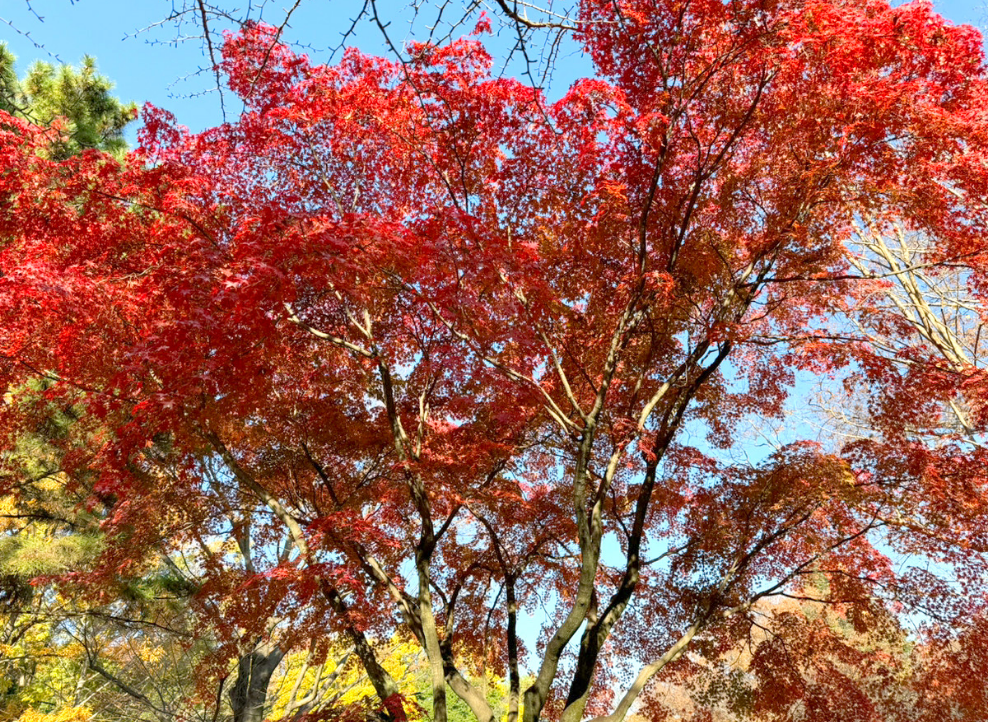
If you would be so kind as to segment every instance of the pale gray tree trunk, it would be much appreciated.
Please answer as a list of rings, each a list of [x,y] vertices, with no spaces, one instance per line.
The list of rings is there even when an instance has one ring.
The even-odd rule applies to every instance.
[[[284,657],[284,653],[272,643],[259,641],[249,653],[239,659],[237,679],[229,694],[233,713],[233,722],[261,722],[264,718],[264,709],[270,680],[274,672]]]

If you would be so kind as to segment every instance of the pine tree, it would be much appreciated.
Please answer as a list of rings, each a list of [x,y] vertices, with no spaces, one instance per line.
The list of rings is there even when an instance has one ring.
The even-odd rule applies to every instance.
[[[60,160],[88,149],[99,149],[119,157],[127,150],[124,129],[137,116],[136,103],[124,103],[112,93],[113,83],[98,72],[95,59],[90,56],[84,56],[78,68],[68,65],[57,66],[40,61],[33,64],[22,79],[18,79],[15,70],[15,58],[5,45],[0,44],[0,109],[39,125],[59,128],[64,137],[55,145],[53,154]]]

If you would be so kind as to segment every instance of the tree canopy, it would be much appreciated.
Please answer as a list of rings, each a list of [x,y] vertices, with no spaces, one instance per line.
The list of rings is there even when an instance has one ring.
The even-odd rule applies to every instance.
[[[75,415],[70,429],[52,439],[69,490],[84,490],[89,511],[100,513],[100,558],[66,579],[79,593],[97,596],[189,549],[195,621],[269,677],[287,651],[313,648],[322,660],[343,639],[374,688],[380,715],[404,720],[414,709],[380,652],[387,640],[415,641],[428,661],[432,720],[447,722],[449,689],[483,722],[493,719],[488,673],[507,678],[506,719],[620,722],[633,710],[660,718],[669,711],[649,700],[669,682],[702,684],[730,650],[756,645],[742,682],[767,698],[734,712],[781,720],[795,708],[805,720],[937,719],[985,714],[982,681],[955,672],[985,662],[988,513],[986,378],[980,350],[988,255],[988,78],[979,33],[944,21],[925,1],[893,7],[885,0],[583,0],[573,30],[596,71],[554,103],[528,84],[496,75],[484,46],[486,19],[466,39],[411,45],[405,61],[348,51],[336,66],[316,65],[281,43],[277,28],[251,22],[226,37],[217,69],[245,106],[237,119],[195,135],[160,108],[145,107],[139,148],[122,158],[93,149],[65,157],[66,130],[0,115],[0,370],[7,390],[43,379],[43,399]],[[823,439],[794,422],[774,452],[749,459],[751,424],[784,420],[813,379],[840,395],[855,432]],[[902,627],[910,623],[923,647],[916,677],[952,687],[943,704],[894,705],[874,692],[876,673],[859,652],[877,649],[904,666]],[[39,423],[36,406],[7,399],[0,420],[9,450]],[[768,613],[789,597],[821,610]],[[8,455],[4,478],[16,484],[24,468]]]

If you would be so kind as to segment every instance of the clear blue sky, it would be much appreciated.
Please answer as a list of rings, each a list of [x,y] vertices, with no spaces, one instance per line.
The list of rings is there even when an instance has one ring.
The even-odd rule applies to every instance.
[[[137,32],[163,20],[172,9],[172,0],[0,0],[0,39],[16,54],[21,72],[37,59],[76,63],[85,53],[96,57],[101,71],[116,83],[119,97],[139,103],[149,102],[173,111],[182,123],[196,130],[221,121],[216,94],[201,94],[214,83],[208,74],[194,74],[210,64],[196,38],[176,43],[180,33],[172,23]],[[347,22],[360,4],[351,0],[303,0],[288,29],[285,39],[308,46],[314,59],[329,60],[328,49],[339,44],[340,33],[351,24]],[[985,27],[988,17],[987,0],[936,0],[937,10],[956,23],[969,23]],[[380,6],[397,8],[390,30],[398,43],[406,39],[408,23],[402,0],[384,0]],[[365,25],[356,37],[356,43],[363,51],[379,54],[386,52],[377,29]],[[586,71],[586,61],[572,56],[559,60],[556,92],[566,79]],[[286,0],[274,1],[269,7],[272,22],[282,18],[282,6],[294,4]],[[185,30],[190,34],[196,29],[189,25]],[[419,19],[419,27],[428,24]]]

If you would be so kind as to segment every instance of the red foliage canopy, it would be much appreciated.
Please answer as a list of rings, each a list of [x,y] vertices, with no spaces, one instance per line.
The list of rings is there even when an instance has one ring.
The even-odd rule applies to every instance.
[[[988,88],[978,32],[946,23],[923,1],[891,8],[886,0],[585,0],[578,36],[598,71],[554,103],[519,82],[495,77],[479,40],[417,46],[408,65],[348,52],[336,67],[312,66],[257,24],[226,40],[222,70],[246,107],[237,122],[189,135],[163,110],[147,107],[140,148],[122,165],[94,151],[59,163],[46,159],[47,132],[9,118],[0,120],[0,349],[8,395],[2,422],[11,439],[34,421],[14,391],[31,378],[51,377],[47,397],[86,409],[79,425],[101,442],[87,449],[66,438],[65,471],[90,486],[110,543],[99,567],[78,577],[94,591],[139,568],[158,549],[208,544],[231,527],[243,553],[203,555],[202,614],[234,635],[286,618],[285,646],[331,629],[348,634],[383,700],[397,689],[375,660],[373,642],[400,628],[418,639],[429,656],[440,720],[446,681],[485,720],[491,709],[460,672],[491,664],[511,677],[510,720],[519,713],[520,663],[536,676],[524,694],[524,716],[623,718],[648,680],[692,646],[699,655],[715,655],[751,631],[758,599],[799,591],[821,575],[834,605],[900,604],[941,621],[982,616],[988,543],[985,375],[975,362],[946,364],[900,310],[875,303],[892,278],[861,271],[856,239],[904,233],[926,249],[911,263],[956,276],[984,313],[988,171]],[[751,418],[782,418],[799,374],[842,380],[870,393],[867,434],[841,448],[798,439],[756,465],[729,463]],[[542,637],[519,640],[517,613],[547,607]],[[935,560],[959,581],[894,564],[896,551]],[[967,409],[965,430],[944,429],[951,402]],[[627,694],[617,678],[637,674]]]

